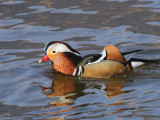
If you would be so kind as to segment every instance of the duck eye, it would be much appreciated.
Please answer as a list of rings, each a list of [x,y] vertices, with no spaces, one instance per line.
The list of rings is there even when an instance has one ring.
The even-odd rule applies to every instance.
[[[52,53],[56,53],[56,51],[52,51]]]

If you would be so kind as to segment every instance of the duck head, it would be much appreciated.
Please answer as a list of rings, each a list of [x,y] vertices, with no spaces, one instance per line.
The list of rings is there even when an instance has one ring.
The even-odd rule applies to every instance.
[[[59,41],[53,41],[48,43],[45,46],[44,50],[45,54],[43,58],[40,61],[39,59],[39,63],[44,62],[42,61],[50,60],[52,61],[52,65],[53,69],[57,71],[58,72],[65,73],[63,74],[68,74],[72,75],[72,74],[74,71],[78,63],[81,62],[82,58],[79,52],[78,52],[66,43]]]

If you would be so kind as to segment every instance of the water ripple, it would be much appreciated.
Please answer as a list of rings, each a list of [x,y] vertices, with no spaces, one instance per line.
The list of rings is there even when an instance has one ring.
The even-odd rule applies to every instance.
[[[70,1],[62,0],[31,0],[0,0],[0,61],[0,119],[22,119],[26,120],[31,119],[44,119],[48,120],[59,119],[69,119],[73,120],[84,119],[98,120],[105,119],[122,119],[126,120],[131,119],[160,119],[160,105],[160,92],[159,88],[160,84],[160,72],[160,66],[158,62],[149,63],[135,69],[110,78],[97,79],[76,77],[64,75],[56,72],[51,68],[51,63],[49,60],[39,65],[38,61],[44,54],[43,48],[47,42],[54,41],[62,41],[66,42],[83,55],[99,53],[105,48],[103,47],[109,44],[119,47],[121,52],[126,52],[140,49],[144,49],[133,57],[137,58],[141,58],[149,60],[160,60],[160,55],[159,6],[159,0],[87,0],[83,1],[69,0]]]

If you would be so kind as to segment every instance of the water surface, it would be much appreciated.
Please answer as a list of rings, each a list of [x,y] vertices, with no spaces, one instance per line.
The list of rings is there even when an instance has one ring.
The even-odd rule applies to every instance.
[[[83,55],[94,53],[98,53],[102,51],[104,46],[109,44],[116,45],[123,52],[139,49],[143,49],[145,51],[139,53],[134,57],[138,58],[151,59],[156,59],[160,58],[160,0],[80,0],[34,0],[30,1],[26,0],[0,0],[0,109],[0,119],[5,119],[17,120],[44,119],[48,120],[55,119],[69,119],[73,120],[84,119],[98,120],[105,119],[129,120],[132,119],[137,120],[156,119],[160,119],[160,67],[159,63],[152,63],[144,65],[134,70],[112,78],[104,79],[80,78],[63,75],[55,72],[51,69],[50,62],[48,61],[42,64],[38,64],[38,60],[44,55],[43,48],[46,43],[52,41],[63,41],[69,44]]]

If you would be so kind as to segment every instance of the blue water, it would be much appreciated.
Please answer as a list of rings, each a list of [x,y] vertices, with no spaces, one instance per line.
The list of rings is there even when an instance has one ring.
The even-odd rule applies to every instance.
[[[146,64],[131,71],[112,78],[101,79],[85,78],[79,78],[56,73],[52,69],[49,60],[39,65],[38,61],[44,54],[43,49],[46,43],[53,41],[61,41],[66,42],[83,55],[102,52],[104,46],[110,44],[115,45],[123,52],[139,49],[143,49],[145,51],[138,53],[135,58],[153,59],[151,60],[160,59],[160,0],[85,0],[81,1],[69,0],[68,1],[62,0],[34,0],[30,1],[26,0],[0,0],[0,119],[5,120],[25,120],[38,119],[52,120],[56,119],[65,120],[63,119],[77,120],[81,119],[86,120],[102,120],[106,119],[119,120],[145,120],[160,119],[160,67],[159,62]]]

